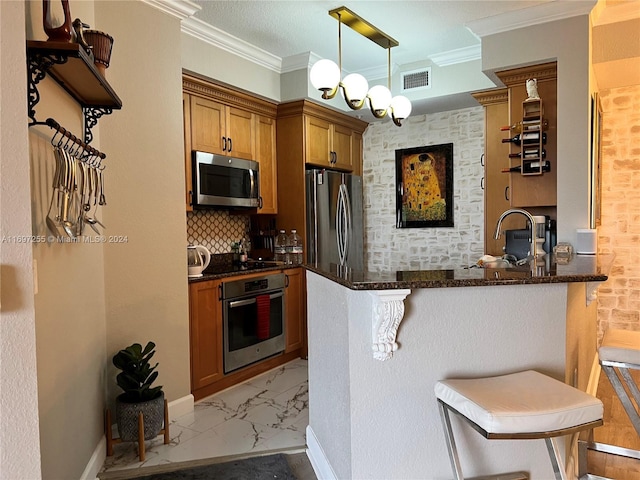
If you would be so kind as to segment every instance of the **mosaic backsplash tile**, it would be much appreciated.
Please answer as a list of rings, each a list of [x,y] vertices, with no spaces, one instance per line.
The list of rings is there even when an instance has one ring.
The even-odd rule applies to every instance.
[[[247,236],[250,225],[250,217],[247,215],[230,215],[228,211],[224,210],[197,210],[193,212],[187,212],[187,239],[189,244],[196,245],[202,245],[208,248],[211,253],[226,253],[231,251],[231,243],[236,242]]]

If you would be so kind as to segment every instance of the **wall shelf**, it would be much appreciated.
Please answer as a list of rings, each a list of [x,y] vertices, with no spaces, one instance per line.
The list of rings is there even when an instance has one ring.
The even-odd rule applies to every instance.
[[[38,83],[47,75],[52,78],[79,103],[83,110],[84,122],[84,141],[88,144],[93,138],[91,131],[100,117],[122,107],[122,103],[111,86],[96,68],[90,55],[77,43],[42,41],[27,41],[28,91],[28,115],[30,119],[29,125],[37,125],[35,107],[41,98],[37,88]]]

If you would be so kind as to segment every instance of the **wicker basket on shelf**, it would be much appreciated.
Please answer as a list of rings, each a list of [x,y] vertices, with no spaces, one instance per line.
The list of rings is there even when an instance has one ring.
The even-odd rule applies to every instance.
[[[100,73],[104,76],[106,69],[109,65],[114,39],[109,35],[103,32],[95,30],[87,30],[83,31],[86,42],[93,47],[94,61],[95,66],[97,67]]]

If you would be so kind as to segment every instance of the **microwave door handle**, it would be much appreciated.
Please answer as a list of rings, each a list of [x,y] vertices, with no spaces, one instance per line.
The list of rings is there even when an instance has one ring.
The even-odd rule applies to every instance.
[[[250,185],[250,196],[253,197],[255,190],[255,182],[254,171],[253,169],[249,169]]]

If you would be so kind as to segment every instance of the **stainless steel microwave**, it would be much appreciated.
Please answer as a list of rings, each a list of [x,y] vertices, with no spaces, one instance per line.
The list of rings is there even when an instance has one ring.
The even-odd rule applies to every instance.
[[[198,151],[193,151],[193,169],[192,174],[193,188],[192,201],[194,207],[245,207],[254,208],[259,206],[260,198],[259,165],[256,161],[235,158]]]

